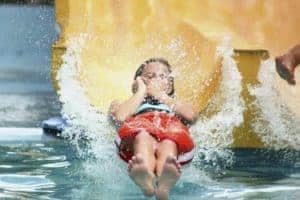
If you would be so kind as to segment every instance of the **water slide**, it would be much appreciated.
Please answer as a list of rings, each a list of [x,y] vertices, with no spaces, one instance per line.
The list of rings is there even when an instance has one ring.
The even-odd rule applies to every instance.
[[[220,84],[222,70],[221,65],[222,60],[216,57],[216,48],[221,42],[224,37],[230,37],[235,51],[234,58],[243,77],[244,85],[258,83],[257,76],[261,61],[273,56],[284,53],[291,47],[300,42],[299,32],[300,28],[297,24],[300,20],[299,10],[300,2],[296,0],[287,1],[273,0],[259,1],[261,0],[241,1],[228,0],[224,1],[199,1],[195,0],[185,1],[179,1],[167,0],[163,1],[153,0],[146,1],[134,0],[90,0],[74,2],[70,0],[56,0],[55,5],[57,22],[61,30],[60,39],[53,45],[52,62],[52,76],[55,87],[59,91],[59,85],[56,78],[57,73],[62,63],[61,57],[65,52],[69,44],[70,39],[85,34],[84,46],[80,51],[80,63],[77,76],[78,80],[85,91],[90,103],[103,112],[107,111],[108,106],[112,99],[125,99],[129,97],[133,74],[136,68],[145,60],[151,57],[163,57],[169,60],[174,69],[176,90],[179,97],[193,103],[194,107],[200,112],[206,107],[213,94],[217,91]],[[233,147],[263,147],[264,144],[258,136],[254,134],[250,126],[246,121],[256,117],[245,111],[244,115],[245,121],[234,133]],[[294,111],[296,116],[300,116],[299,105],[299,84],[292,89],[283,81],[276,77],[276,86],[283,97],[284,101],[289,102],[290,109]],[[247,92],[242,92],[242,96],[246,101],[252,96]],[[299,83],[299,68],[296,75]]]

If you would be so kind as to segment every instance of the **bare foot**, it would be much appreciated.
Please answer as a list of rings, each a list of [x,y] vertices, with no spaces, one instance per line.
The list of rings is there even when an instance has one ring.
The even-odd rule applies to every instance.
[[[294,85],[296,84],[294,77],[295,64],[295,60],[292,55],[288,54],[285,54],[285,55],[277,57],[276,58],[275,60],[276,64],[276,70],[280,77],[287,81],[289,84]]]
[[[143,156],[138,155],[131,158],[133,159],[129,161],[128,172],[129,170],[129,175],[136,185],[138,185],[146,196],[152,196],[154,195],[154,191],[153,182],[154,174],[148,170],[146,166],[142,157]]]
[[[167,200],[168,198],[170,189],[175,185],[179,178],[181,173],[180,165],[177,161],[175,157],[168,157],[163,167],[162,173],[160,177],[158,179],[157,185],[158,187],[156,191],[156,198],[160,200]]]

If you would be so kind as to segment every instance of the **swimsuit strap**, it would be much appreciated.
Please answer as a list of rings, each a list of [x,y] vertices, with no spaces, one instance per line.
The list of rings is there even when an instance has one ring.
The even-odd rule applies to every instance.
[[[136,114],[140,114],[140,113],[152,110],[164,111],[168,113],[172,112],[172,110],[165,104],[156,104],[144,103],[139,107],[138,107],[135,113]]]

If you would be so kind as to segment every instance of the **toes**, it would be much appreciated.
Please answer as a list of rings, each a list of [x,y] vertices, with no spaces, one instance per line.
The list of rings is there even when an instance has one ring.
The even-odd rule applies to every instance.
[[[179,173],[181,173],[181,165],[177,159],[175,158],[177,157],[171,156],[173,157],[168,157],[166,161],[166,163],[173,164],[174,164],[177,169],[178,169]]]
[[[177,165],[178,162],[176,158],[177,157],[171,156],[169,157],[168,157],[166,161],[169,163],[171,163]]]
[[[128,171],[131,171],[133,167],[134,168],[136,166],[141,165],[139,164],[143,164],[143,160],[142,155],[138,154],[134,156],[132,156],[131,160],[128,161]]]
[[[131,161],[134,162],[135,162],[137,158],[135,157],[137,156],[132,156]]]
[[[128,171],[132,171],[131,170],[133,167],[137,162],[137,157],[136,156],[132,156],[131,160],[128,161]]]
[[[168,157],[167,157],[166,161],[169,162],[176,162],[176,158],[174,156],[170,156]]]
[[[142,190],[145,196],[151,197],[152,196],[156,193],[155,192],[154,188],[150,188]]]
[[[139,164],[143,162],[143,159],[141,155],[139,154],[137,154],[135,160],[136,163],[140,163]]]
[[[129,160],[128,163],[128,171],[131,171],[132,167],[132,160]]]
[[[162,187],[159,187],[159,188],[155,190],[155,195],[157,200],[167,200],[169,199],[169,195],[170,189]]]
[[[181,165],[177,160],[176,165],[176,166],[178,170],[180,174],[181,172]]]
[[[176,166],[180,173],[181,171],[181,165],[177,160],[176,165]]]
[[[132,160],[132,164],[137,164],[141,163],[141,159],[142,159],[140,155],[137,155],[133,156],[131,160]]]

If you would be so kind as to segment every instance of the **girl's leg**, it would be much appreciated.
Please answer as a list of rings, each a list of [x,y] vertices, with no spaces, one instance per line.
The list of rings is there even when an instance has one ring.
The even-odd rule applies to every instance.
[[[180,169],[180,165],[177,161],[177,154],[178,154],[176,145],[173,141],[169,140],[163,140],[162,142],[158,143],[156,153],[157,157],[156,168],[156,173],[158,177],[158,178],[156,194],[157,199],[162,200],[168,199],[169,192],[171,188],[175,185],[178,180],[180,176],[181,171]]]
[[[135,138],[134,143],[134,155],[130,161],[129,160],[128,172],[129,170],[129,175],[134,182],[139,186],[145,195],[150,196],[154,195],[153,180],[154,176],[155,162],[155,147],[157,142],[156,141],[150,134],[144,131],[138,134]]]
[[[160,177],[162,173],[163,167],[168,157],[177,158],[177,147],[175,143],[172,141],[167,139],[162,141],[157,144],[156,154],[157,158],[156,165],[156,174],[159,178]]]

